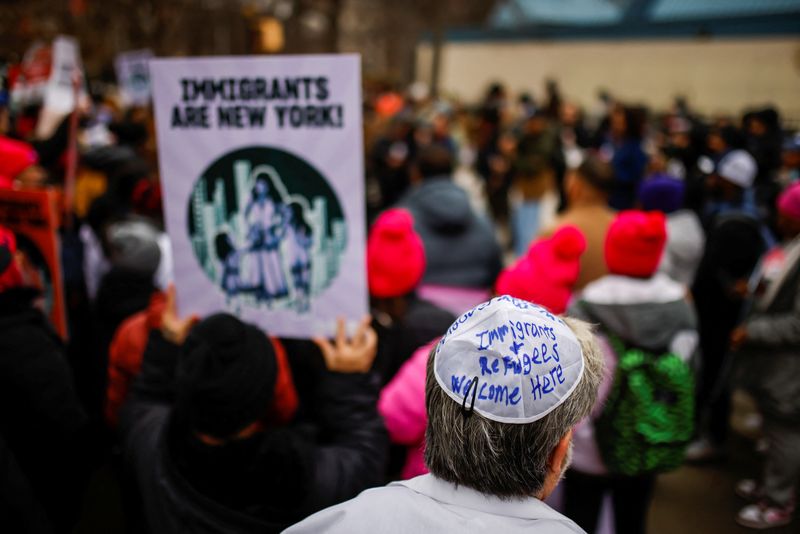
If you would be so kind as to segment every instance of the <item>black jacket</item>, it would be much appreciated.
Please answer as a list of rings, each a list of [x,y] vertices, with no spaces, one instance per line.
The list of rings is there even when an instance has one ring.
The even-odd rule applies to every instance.
[[[13,289],[0,293],[0,432],[16,462],[57,531],[68,531],[77,518],[86,470],[87,418],[74,389],[72,374],[64,355],[62,343],[52,330],[42,312],[32,306],[32,300],[36,294],[26,289]]]
[[[8,447],[0,435],[0,523],[7,532],[38,534],[52,534],[53,529],[39,501],[34,494],[26,475],[21,470],[12,451]]]
[[[144,357],[142,369],[127,403],[122,409],[120,421],[126,466],[138,484],[142,501],[144,519],[150,533],[190,532],[195,533],[223,533],[277,532],[318,510],[353,497],[364,489],[381,483],[388,442],[382,421],[376,410],[378,386],[373,375],[343,375],[325,372],[318,376],[313,436],[295,428],[267,430],[264,441],[272,440],[271,450],[275,455],[267,460],[276,466],[274,478],[266,481],[264,494],[272,495],[271,502],[258,503],[251,499],[240,506],[224,504],[202,492],[189,480],[201,474],[202,464],[187,466],[184,459],[174,453],[180,446],[180,425],[171,407],[175,366],[180,351],[157,332],[152,332]],[[297,469],[282,467],[282,462]]]

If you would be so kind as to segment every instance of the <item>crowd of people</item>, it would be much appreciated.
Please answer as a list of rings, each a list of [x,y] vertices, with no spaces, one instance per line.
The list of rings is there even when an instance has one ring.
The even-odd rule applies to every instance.
[[[79,110],[79,166],[74,196],[59,234],[69,334],[66,342],[55,333],[44,311],[40,278],[11,230],[0,226],[0,524],[10,532],[71,532],[84,510],[88,482],[99,465],[110,465],[120,492],[125,527],[132,532],[595,532],[605,494],[611,496],[616,533],[645,533],[657,475],[689,462],[724,456],[734,388],[749,392],[756,401],[764,458],[763,473],[730,489],[748,500],[735,519],[746,527],[767,528],[791,523],[800,471],[800,135],[783,128],[778,112],[766,106],[737,117],[700,118],[682,99],[660,114],[600,91],[597,110],[582,110],[549,81],[542,100],[525,93],[513,101],[501,83],[492,85],[476,106],[430,97],[416,85],[406,94],[370,84],[364,91],[368,233],[366,260],[371,313],[350,333],[340,321],[335,338],[279,339],[229,314],[180,317],[176,311],[170,240],[164,231],[151,111],[122,105],[107,91]],[[38,107],[13,108],[4,94],[0,100],[0,188],[33,189],[64,186],[70,139],[69,116],[44,140],[33,135]],[[560,513],[545,503],[562,480]]]

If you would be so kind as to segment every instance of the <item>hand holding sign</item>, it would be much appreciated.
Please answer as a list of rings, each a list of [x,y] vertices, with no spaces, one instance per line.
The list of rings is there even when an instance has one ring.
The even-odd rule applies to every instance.
[[[341,318],[337,320],[337,331],[335,345],[325,338],[317,337],[313,338],[314,343],[320,348],[327,367],[330,371],[344,373],[365,373],[370,369],[377,353],[377,333],[370,327],[371,316],[365,316],[361,321],[353,337],[347,340],[345,330],[345,321]]]
[[[184,342],[191,328],[200,318],[196,315],[192,315],[187,318],[180,319],[177,310],[175,292],[175,288],[172,284],[167,290],[166,305],[162,313],[160,330],[165,339],[170,342],[175,344],[180,345]]]

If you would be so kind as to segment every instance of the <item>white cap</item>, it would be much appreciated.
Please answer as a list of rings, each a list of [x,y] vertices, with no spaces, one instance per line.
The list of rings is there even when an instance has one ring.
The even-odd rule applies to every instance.
[[[520,424],[533,422],[545,416],[567,399],[581,380],[584,368],[584,360],[579,341],[566,323],[543,308],[529,302],[504,295],[479,305],[456,320],[436,347],[434,358],[434,375],[440,387],[455,401],[491,420],[505,423]]]
[[[747,189],[753,185],[757,172],[757,165],[755,160],[746,150],[732,150],[720,160],[717,166],[717,174],[728,181],[742,188]]]

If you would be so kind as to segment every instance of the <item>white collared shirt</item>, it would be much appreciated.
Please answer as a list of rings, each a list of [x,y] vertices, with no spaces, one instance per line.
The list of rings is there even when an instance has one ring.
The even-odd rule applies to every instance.
[[[325,533],[360,534],[430,533],[487,534],[494,533],[573,534],[586,533],[576,524],[534,497],[512,500],[504,500],[482,494],[470,488],[458,487],[428,474],[405,481],[392,483],[387,486],[364,491],[354,499],[321,511],[286,530],[283,534]]]

